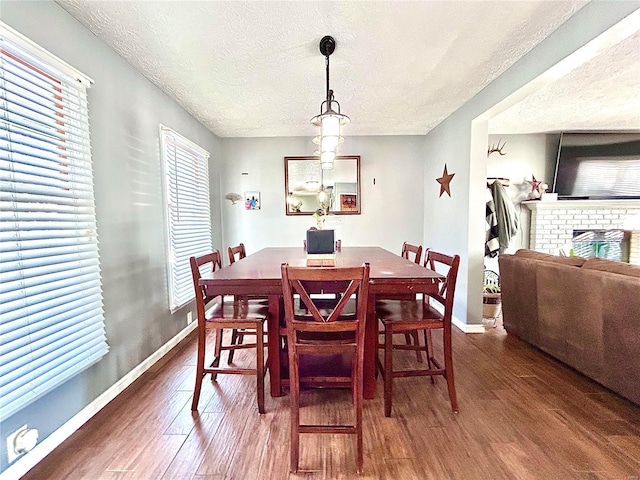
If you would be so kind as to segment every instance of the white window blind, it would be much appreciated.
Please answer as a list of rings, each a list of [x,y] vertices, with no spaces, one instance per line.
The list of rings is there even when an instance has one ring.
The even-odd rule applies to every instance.
[[[19,35],[0,23],[0,421],[6,418],[95,362],[107,353],[96,226],[86,91],[88,79],[70,76],[55,66],[61,63],[37,47],[30,48],[29,40],[13,41]]]
[[[208,164],[209,153],[169,128],[160,126],[160,134],[164,168],[166,213],[168,230],[168,269],[170,310],[173,312],[194,298],[192,279],[189,258],[206,254],[212,252]]]

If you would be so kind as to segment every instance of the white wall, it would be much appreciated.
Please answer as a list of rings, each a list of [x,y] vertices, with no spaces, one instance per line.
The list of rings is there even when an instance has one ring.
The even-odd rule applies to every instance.
[[[526,86],[529,92],[544,85],[546,80],[534,82],[553,66],[637,10],[637,2],[620,1],[616,2],[590,2],[515,64],[435,128],[427,134],[425,148],[425,244],[459,253],[462,257],[455,302],[454,315],[467,324],[468,328],[482,325],[481,302],[484,249],[484,204],[489,119],[512,104],[520,89]],[[438,198],[434,179],[441,176],[444,163],[456,176],[452,183],[452,198]]]
[[[313,150],[312,138],[302,137],[283,138],[222,138],[222,156],[219,194],[222,202],[223,248],[243,242],[249,254],[267,246],[301,246],[307,229],[317,224],[311,216],[285,216],[284,157],[310,155]],[[346,137],[342,149],[343,155],[359,155],[361,160],[362,215],[332,215],[327,218],[324,229],[336,229],[336,239],[342,239],[342,245],[377,246],[399,253],[403,242],[420,243],[423,237],[423,160],[422,155],[424,136],[351,137],[345,132]],[[223,197],[230,192],[242,194],[249,189],[261,191],[261,210],[245,210],[241,201],[234,205]]]

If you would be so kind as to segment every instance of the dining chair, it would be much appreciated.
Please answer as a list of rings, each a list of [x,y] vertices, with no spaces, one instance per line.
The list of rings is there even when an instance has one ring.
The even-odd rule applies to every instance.
[[[239,245],[232,247],[228,247],[228,252],[229,264],[233,264],[237,261],[246,257],[246,251],[244,243],[240,243]],[[231,335],[231,345],[239,345],[243,344],[245,335],[253,335],[256,333],[252,331],[246,331],[243,329],[233,329]],[[243,296],[242,298],[254,303],[259,302],[264,305],[268,305],[268,298],[263,296]],[[234,350],[230,350],[228,356],[228,364],[233,363],[234,354]],[[263,334],[267,335],[266,330]]]
[[[211,253],[199,257],[191,256],[190,262],[195,293],[198,326],[197,324],[198,337],[196,379],[191,410],[197,410],[203,379],[207,374],[211,375],[212,382],[216,380],[218,374],[256,375],[257,401],[259,413],[264,413],[264,378],[268,365],[268,357],[265,361],[264,325],[269,309],[259,304],[253,304],[245,298],[236,297],[231,304],[222,302],[222,292],[214,292],[198,283],[203,273],[217,271],[221,265],[221,256],[217,249]],[[236,366],[220,367],[220,361],[223,351],[228,351],[230,356],[236,349],[251,349],[256,349],[255,369]],[[224,338],[225,329],[242,329],[246,335],[253,334],[257,340],[253,343],[225,345]],[[213,358],[208,367],[206,366],[207,352],[207,334],[208,330],[214,330],[214,349]]]
[[[447,275],[446,279],[439,285],[438,292],[409,300],[384,300],[376,304],[376,314],[381,324],[385,342],[377,346],[384,351],[384,364],[377,357],[377,368],[384,378],[384,404],[385,416],[391,416],[393,389],[393,379],[403,377],[430,376],[434,384],[434,376],[441,375],[446,379],[450,401],[453,412],[458,413],[458,406],[455,388],[452,358],[452,314],[456,281],[460,259],[458,255],[451,256],[430,250],[423,266]],[[398,333],[402,334],[423,332],[425,343],[424,347],[417,344],[416,348],[426,352],[428,368],[393,370],[393,351],[407,347],[393,344],[393,335]],[[442,353],[443,361],[436,358],[431,335],[433,330],[442,330]]]
[[[237,255],[238,259],[242,259],[246,257],[246,251],[244,243],[240,243],[239,245],[232,247],[228,247],[228,255],[230,264],[235,263]]]
[[[413,256],[413,260],[415,264],[420,264],[421,260],[423,247],[420,245],[414,245],[404,242],[402,246],[401,255],[403,257],[410,260],[412,259],[411,256]]]
[[[423,249],[422,245],[413,245],[403,241],[401,252],[402,257],[415,263],[420,264]],[[398,346],[398,348],[413,350],[416,352],[416,358],[418,362],[422,362],[422,358],[418,333],[416,332],[408,332],[404,334],[405,340],[405,346]],[[395,300],[414,300],[417,295],[408,293],[398,293],[385,296],[384,299]]]
[[[358,474],[363,470],[363,446],[362,423],[364,341],[370,268],[367,262],[360,267],[334,268],[292,267],[284,263],[281,268],[289,362],[289,381],[291,402],[291,437],[290,472],[297,472],[299,467],[300,434],[352,434],[356,435],[357,467]],[[328,387],[351,387],[355,421],[350,424],[300,424],[300,384]],[[305,372],[300,363],[311,357],[333,357],[337,355],[346,355],[351,358],[350,371],[342,373],[330,372]],[[338,301],[320,305],[311,295],[319,284],[328,285],[335,291],[342,290]],[[295,301],[294,296],[299,297],[299,305]]]

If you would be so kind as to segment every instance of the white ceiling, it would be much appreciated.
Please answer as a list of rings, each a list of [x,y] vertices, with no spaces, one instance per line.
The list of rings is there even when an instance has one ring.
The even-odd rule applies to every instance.
[[[318,113],[325,96],[325,61],[317,46],[321,37],[332,34],[338,46],[330,59],[330,85],[343,110],[352,120],[344,135],[423,135],[486,86],[588,2],[584,0],[550,1],[265,1],[127,1],[57,0],[64,8],[219,137],[312,136],[317,134],[308,120]],[[640,129],[640,38],[637,34],[614,50],[615,70],[611,70],[611,59],[604,55],[575,71],[571,76],[536,93],[491,122],[491,132],[514,133],[585,129]]]

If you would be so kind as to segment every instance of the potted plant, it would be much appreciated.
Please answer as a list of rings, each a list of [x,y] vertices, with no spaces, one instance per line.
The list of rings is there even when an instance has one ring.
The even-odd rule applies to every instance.
[[[495,320],[500,313],[501,303],[501,298],[500,277],[498,273],[489,269],[484,269],[483,302],[483,318],[491,318]]]
[[[495,319],[500,313],[501,303],[501,289],[499,284],[485,283],[483,289],[483,318],[491,318]]]
[[[321,208],[317,209],[313,214],[313,218],[314,217],[317,223],[317,227],[315,227],[319,230],[322,230],[327,216],[327,210],[325,206],[321,204]]]

